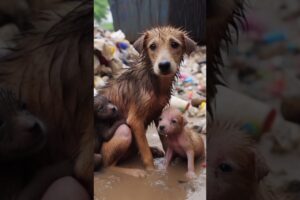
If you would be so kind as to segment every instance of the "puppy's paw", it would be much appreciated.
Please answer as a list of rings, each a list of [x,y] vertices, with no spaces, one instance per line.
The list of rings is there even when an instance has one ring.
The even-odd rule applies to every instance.
[[[196,172],[190,171],[186,173],[186,177],[189,181],[190,180],[197,178],[197,175],[194,173]]]
[[[147,176],[147,172],[145,170],[137,169],[132,169],[128,170],[128,175],[130,175],[137,178],[145,178]]]

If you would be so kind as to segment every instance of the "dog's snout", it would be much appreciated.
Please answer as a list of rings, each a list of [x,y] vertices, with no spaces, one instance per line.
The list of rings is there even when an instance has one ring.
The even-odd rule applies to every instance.
[[[166,72],[170,71],[171,65],[169,61],[164,61],[159,63],[159,68],[162,72]]]
[[[161,125],[160,127],[159,125],[159,130],[162,131],[165,129],[165,126]]]

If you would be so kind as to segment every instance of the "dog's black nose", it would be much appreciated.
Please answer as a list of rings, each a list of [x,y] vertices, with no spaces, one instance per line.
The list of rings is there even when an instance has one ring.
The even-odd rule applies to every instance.
[[[39,123],[35,122],[29,129],[30,132],[36,137],[38,137],[42,135],[43,131],[43,130]]]
[[[113,113],[117,112],[117,108],[114,106],[112,109],[112,111]]]
[[[159,126],[159,130],[162,131],[165,129],[165,126]]]
[[[159,65],[159,69],[163,72],[168,72],[170,69],[171,65],[169,61],[163,61],[165,62],[160,62]]]

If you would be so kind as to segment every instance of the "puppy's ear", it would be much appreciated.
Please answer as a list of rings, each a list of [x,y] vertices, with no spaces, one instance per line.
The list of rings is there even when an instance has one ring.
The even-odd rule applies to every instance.
[[[185,53],[189,55],[196,49],[197,43],[190,38],[186,35],[184,35],[185,51]]]
[[[137,39],[134,43],[133,45],[136,50],[141,54],[144,48],[145,42],[146,37],[147,39],[147,33],[145,33]]]
[[[254,157],[255,165],[255,175],[256,179],[258,182],[264,178],[266,176],[267,176],[270,170],[268,166],[265,161],[265,160],[261,154],[255,150],[254,149],[255,159]]]
[[[186,126],[188,122],[186,118],[184,117],[182,117],[183,125],[184,126]]]

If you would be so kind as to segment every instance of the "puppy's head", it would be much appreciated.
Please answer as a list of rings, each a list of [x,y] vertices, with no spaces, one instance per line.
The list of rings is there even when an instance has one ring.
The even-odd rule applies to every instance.
[[[252,199],[250,195],[254,195],[259,183],[268,173],[269,169],[264,160],[255,147],[253,140],[247,136],[244,132],[239,130],[239,127],[228,123],[220,122],[208,125],[208,134],[207,143],[209,147],[207,162],[207,171],[210,178],[208,182],[208,194],[209,200],[228,199],[236,200],[241,199]]]
[[[118,111],[117,107],[109,101],[106,97],[99,95],[98,95],[94,97],[94,115],[96,118],[97,119],[106,120],[113,119],[117,117],[119,112]]]
[[[19,158],[24,158],[32,155],[42,149],[46,142],[46,130],[44,124],[36,117],[28,111],[25,104],[18,100],[14,94],[8,90],[0,89],[0,160],[13,160]]]
[[[187,33],[179,29],[174,28],[167,26],[169,27],[163,27],[155,28],[145,32],[134,44],[134,46],[139,53],[140,53],[150,61],[153,68],[154,73],[159,76],[173,76],[178,70],[181,61],[182,61],[184,53],[190,54],[196,47],[196,43],[188,37]]]
[[[170,107],[166,109],[165,109],[159,119],[158,130],[159,134],[163,135],[167,135],[169,136],[181,133],[184,127],[187,123],[187,121],[179,110],[175,108]]]

